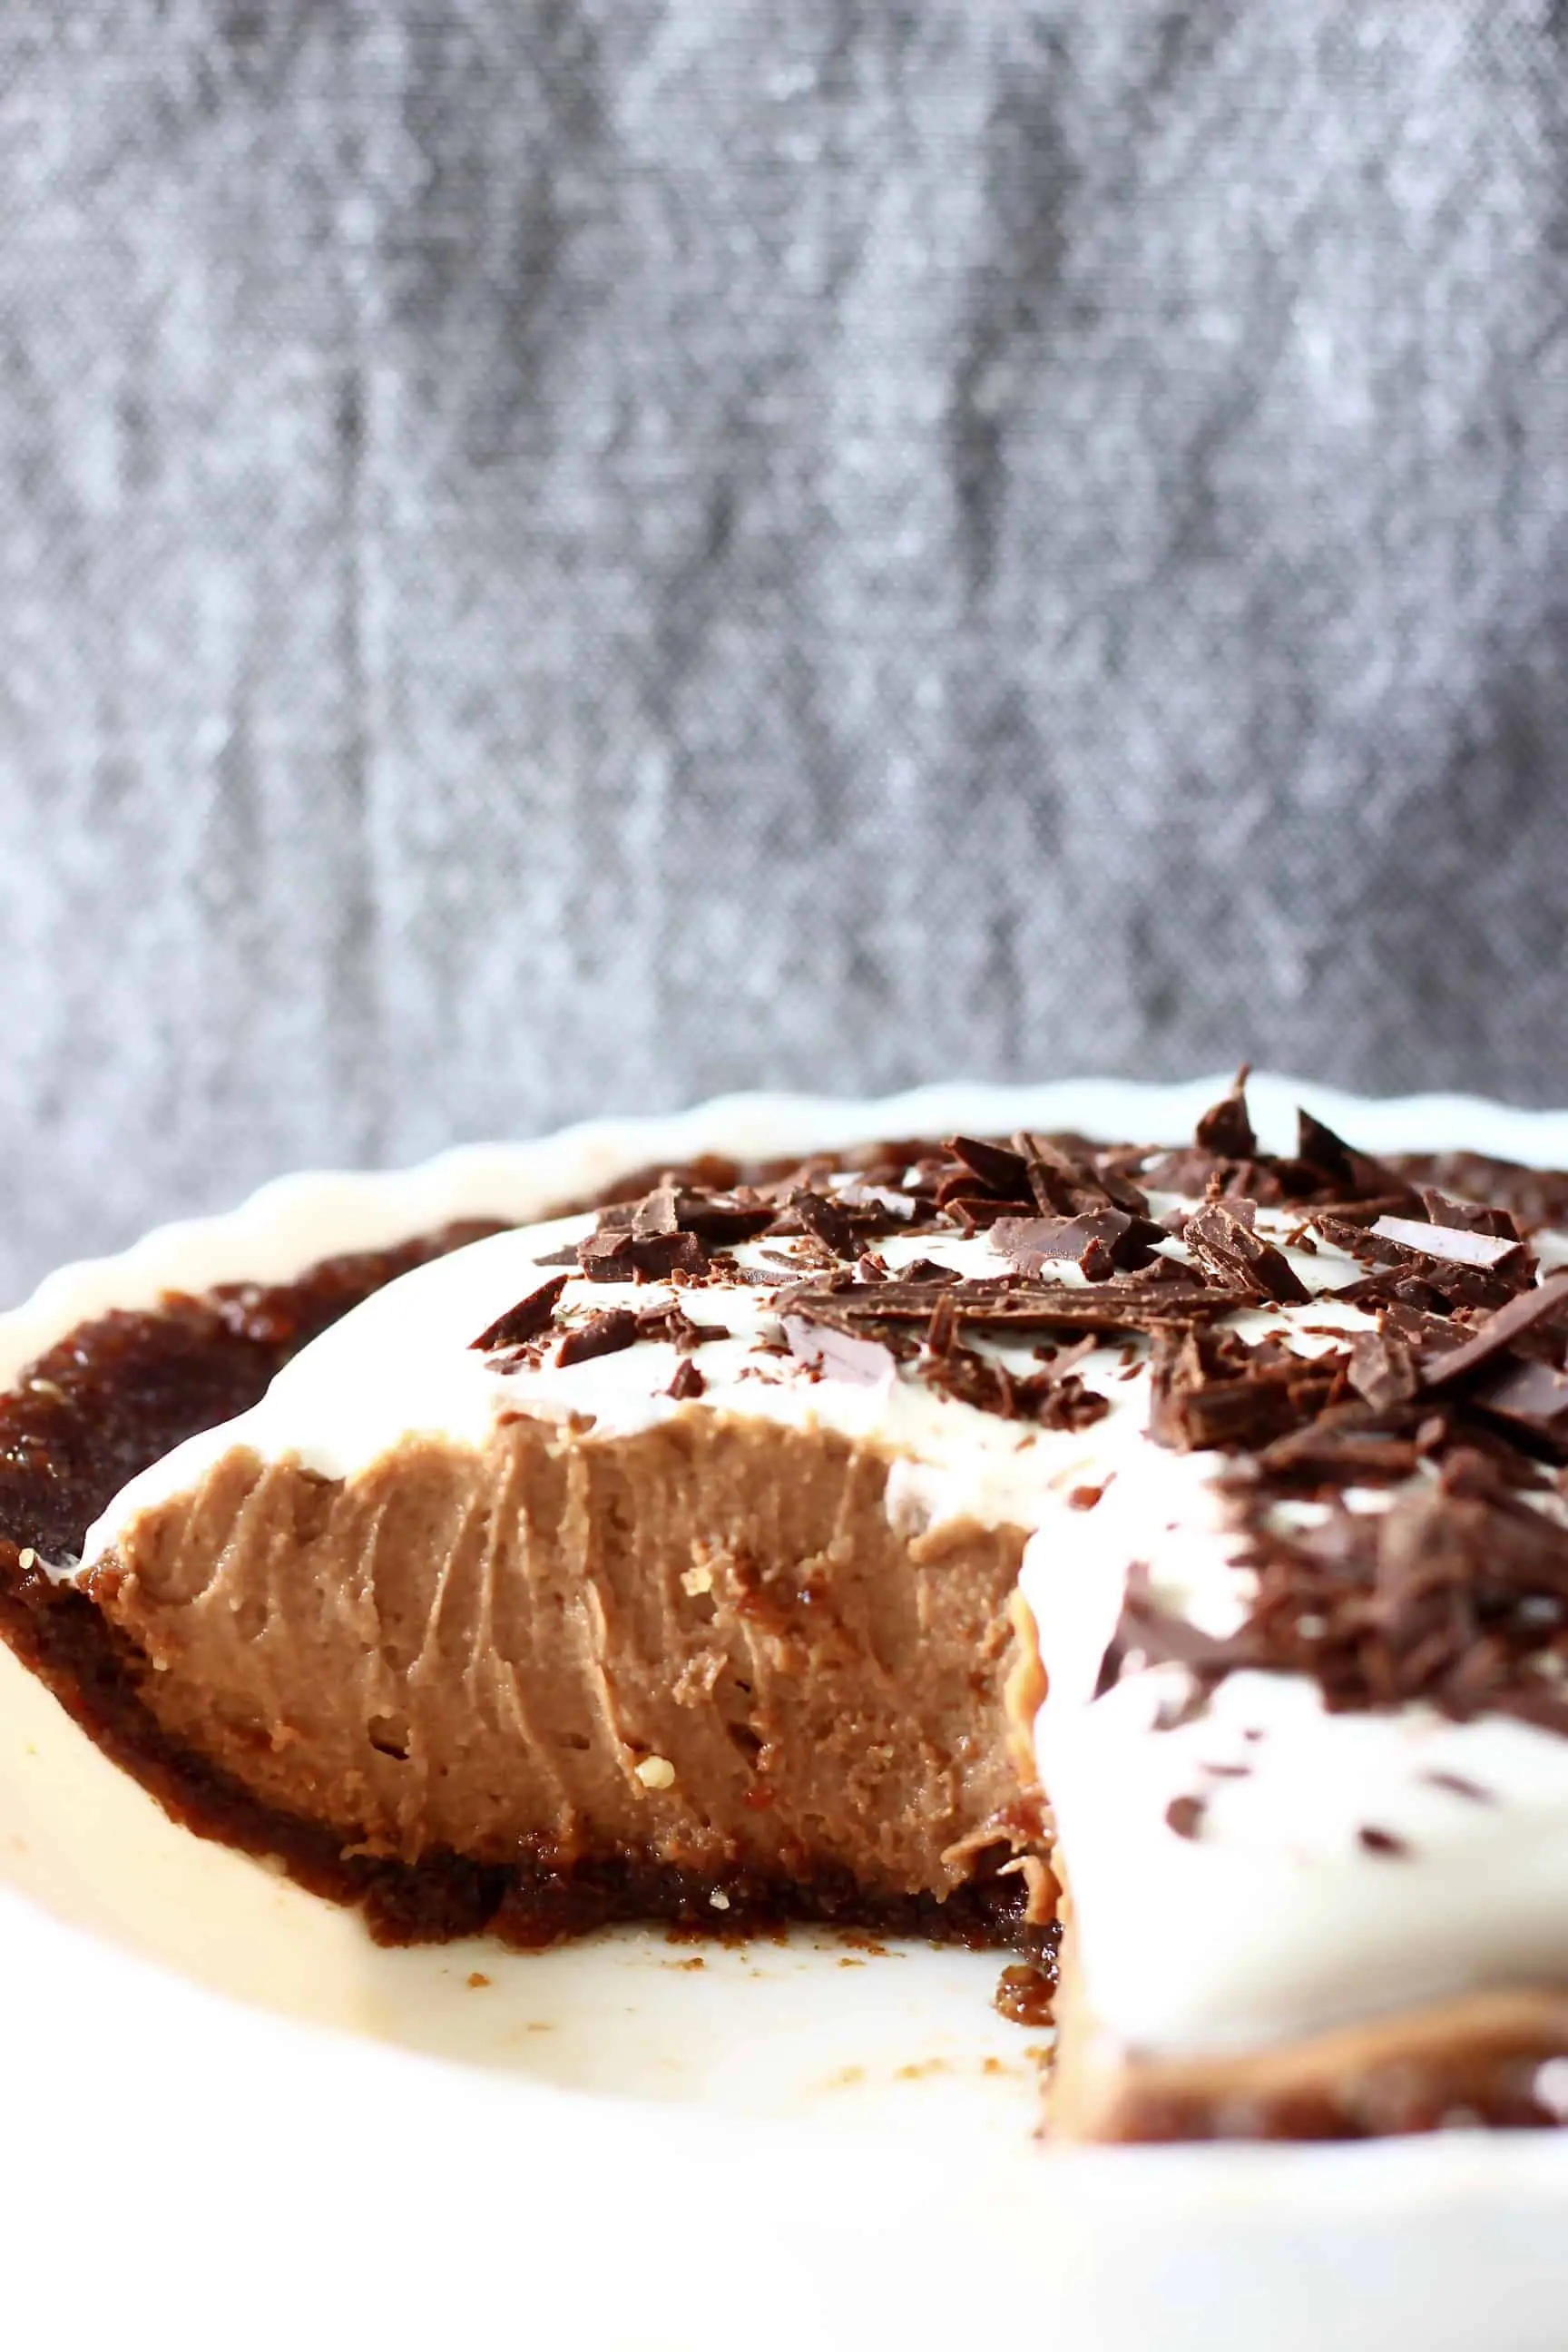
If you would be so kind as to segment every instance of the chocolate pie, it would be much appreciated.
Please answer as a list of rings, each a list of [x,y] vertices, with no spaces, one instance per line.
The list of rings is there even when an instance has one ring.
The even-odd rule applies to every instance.
[[[1375,1160],[1305,1115],[1293,1155],[1260,1151],[1240,1081],[1175,1151],[1039,1134],[895,1140],[802,1163],[657,1168],[531,1227],[458,1226],[275,1286],[236,1286],[81,1325],[0,1400],[0,1631],[98,1742],[195,1830],[280,1862],[392,1942],[485,1931],[531,1948],[620,1918],[731,1933],[792,1917],[996,1947],[1061,1988],[1048,2113],[1058,2132],[1098,2138],[1373,2136],[1453,2123],[1555,2125],[1568,2106],[1568,1181],[1474,1159]]]

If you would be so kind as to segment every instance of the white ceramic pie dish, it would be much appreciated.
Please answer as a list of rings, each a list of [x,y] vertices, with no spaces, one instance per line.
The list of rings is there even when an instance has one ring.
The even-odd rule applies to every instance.
[[[1568,2138],[1461,2134],[1366,2147],[1050,2151],[1035,2143],[1030,2037],[991,2015],[994,1959],[918,1952],[877,1958],[824,1939],[708,1956],[634,1933],[531,1959],[474,1945],[415,1955],[375,1953],[355,1920],[174,1827],[84,1740],[7,1655],[0,1658],[0,2031],[8,2118],[0,2174],[14,2253],[0,2302],[20,2341],[72,2341],[140,2318],[163,2340],[462,2340],[590,2347],[942,2345],[1026,2329],[1060,2343],[1133,2349],[1483,2345],[1560,2352],[1568,2306]],[[226,1216],[163,1228],[119,1257],[64,1269],[0,1325],[0,1385],[84,1316],[230,1278],[284,1279],[326,1254],[393,1241],[463,1214],[527,1217],[632,1167],[714,1150],[759,1156],[891,1134],[1068,1126],[1104,1135],[1179,1139],[1224,1081],[1171,1088],[1084,1081],[1043,1088],[945,1087],[877,1103],[742,1096],[664,1119],[595,1123],[531,1145],[464,1148],[404,1174],[289,1176]],[[1468,1148],[1568,1166],[1568,1119],[1447,1097],[1371,1103],[1259,1076],[1249,1097],[1266,1141],[1284,1143],[1298,1094],[1331,1125],[1372,1150]]]

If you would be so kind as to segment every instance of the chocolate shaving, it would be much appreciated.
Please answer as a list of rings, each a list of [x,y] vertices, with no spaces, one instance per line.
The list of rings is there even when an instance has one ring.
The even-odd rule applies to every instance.
[[[1505,1207],[1450,1197],[1434,1187],[1423,1186],[1419,1193],[1429,1221],[1436,1225],[1466,1229],[1472,1232],[1518,1241],[1523,1239],[1514,1218]]]
[[[1066,1260],[1077,1263],[1089,1281],[1104,1281],[1118,1270],[1131,1271],[1148,1264],[1153,1253],[1148,1243],[1164,1238],[1162,1229],[1124,1211],[1109,1207],[1074,1216],[1003,1217],[991,1227],[990,1246],[1026,1276],[1037,1275],[1047,1262]]]
[[[1025,1162],[1028,1194],[1040,1214],[1077,1214],[1110,1207],[1147,1222],[1149,1205],[1145,1192],[1126,1175],[1091,1159],[1087,1152],[1071,1150],[1064,1139],[1021,1133],[1014,1139],[1015,1148]]]
[[[1172,1800],[1166,1808],[1164,1817],[1167,1826],[1177,1835],[1189,1841],[1199,1836],[1206,1808],[1205,1800],[1199,1794],[1182,1794]]]
[[[1152,1157],[1134,1155],[1147,1186],[1195,1198],[1216,1198],[1232,1204],[1245,1200],[1266,1206],[1318,1203],[1364,1223],[1382,1213],[1419,1214],[1421,1199],[1398,1169],[1352,1149],[1310,1113],[1300,1111],[1298,1152],[1293,1158],[1260,1153],[1246,1104],[1241,1076],[1229,1093],[1203,1115],[1194,1143]],[[1119,1155],[1100,1154],[1098,1163],[1107,1182],[1106,1163]]]
[[[636,1318],[637,1335],[640,1339],[663,1340],[673,1344],[682,1355],[688,1354],[705,1343],[731,1337],[726,1326],[695,1322],[677,1300],[666,1304],[638,1312]]]
[[[1200,1118],[1195,1128],[1195,1141],[1199,1148],[1220,1157],[1237,1160],[1250,1160],[1258,1155],[1258,1140],[1247,1111],[1245,1090],[1250,1073],[1249,1065],[1242,1064],[1228,1093]]]
[[[1438,1246],[1417,1250],[1375,1231],[1381,1216],[1366,1228],[1357,1227],[1325,1211],[1313,1218],[1327,1239],[1380,1270],[1354,1283],[1321,1294],[1341,1304],[1373,1306],[1395,1297],[1436,1313],[1468,1308],[1491,1309],[1505,1305],[1531,1276],[1534,1264],[1522,1251],[1511,1254],[1513,1260],[1497,1268],[1456,1262],[1456,1254]],[[1425,1235],[1433,1230],[1422,1223],[1415,1229]]]
[[[957,1323],[956,1311],[950,1291],[942,1290],[932,1305],[925,1339],[925,1349],[929,1356],[941,1356],[952,1350],[957,1344]]]
[[[1419,1208],[1419,1196],[1396,1171],[1373,1156],[1354,1150],[1324,1124],[1303,1108],[1298,1108],[1298,1166],[1307,1176],[1310,1190],[1321,1193],[1325,1190],[1342,1203],[1378,1202],[1392,1210]]]
[[[1147,1199],[1141,1188],[1117,1169],[1094,1160],[1091,1148],[1077,1138],[1053,1138],[1020,1132],[1009,1146],[964,1136],[952,1138],[946,1147],[959,1166],[938,1176],[934,1191],[935,1205],[949,1218],[963,1223],[969,1231],[993,1224],[1004,1214],[1069,1217],[1114,1208],[1135,1219],[1147,1219]]]
[[[1517,1238],[1487,1234],[1464,1226],[1425,1223],[1383,1214],[1369,1228],[1372,1238],[1396,1244],[1405,1249],[1479,1269],[1496,1272],[1524,1265],[1524,1251]]]
[[[1353,1197],[1360,1188],[1357,1173],[1357,1158],[1341,1138],[1304,1108],[1298,1108],[1297,1159],[1304,1167],[1337,1188],[1347,1197]]]
[[[556,1275],[500,1315],[469,1346],[476,1350],[489,1353],[520,1346],[542,1333],[550,1326],[555,1307],[570,1277],[566,1274]]]
[[[1222,1198],[1247,1198],[1264,1204],[1279,1204],[1287,1197],[1269,1168],[1254,1161],[1232,1162],[1194,1145],[1169,1150],[1153,1159],[1143,1170],[1143,1180],[1152,1191],[1169,1192],[1194,1199],[1203,1199],[1213,1183],[1218,1185]]]
[[[575,1254],[580,1270],[589,1280],[609,1282],[631,1281],[634,1271],[634,1238],[628,1227],[620,1231],[603,1228],[585,1237],[577,1244]]]
[[[1351,1346],[1348,1370],[1349,1384],[1375,1410],[1408,1402],[1417,1394],[1422,1381],[1416,1352],[1383,1317],[1378,1331],[1359,1333]]]
[[[1119,1626],[1100,1679],[1102,1691],[1126,1672],[1173,1661],[1187,1668],[1193,1693],[1178,1721],[1201,1711],[1207,1692],[1230,1674],[1246,1670],[1311,1675],[1331,1711],[1385,1709],[1424,1700],[1457,1721],[1494,1711],[1568,1734],[1568,1691],[1549,1669],[1568,1617],[1568,1530],[1508,1491],[1485,1456],[1458,1450],[1446,1462],[1440,1480],[1400,1496],[1380,1515],[1332,1507],[1321,1524],[1287,1534],[1255,1523],[1245,1559],[1258,1580],[1248,1619],[1234,1636],[1215,1638],[1152,1604],[1145,1573],[1131,1576]]]
[[[1182,1238],[1191,1255],[1206,1274],[1225,1286],[1284,1304],[1309,1304],[1312,1295],[1295,1272],[1282,1251],[1252,1230],[1251,1223],[1225,1203],[1216,1201],[1197,1210],[1186,1221]]]
[[[815,1181],[781,1188],[775,1213],[766,1229],[772,1236],[805,1235],[832,1257],[852,1262],[871,1241],[931,1223],[934,1212],[933,1204],[919,1195],[887,1183],[872,1184],[859,1179],[837,1184],[833,1171],[826,1165],[814,1171]],[[967,1175],[955,1178],[950,1172],[939,1191],[973,1181]]]
[[[1347,1220],[1336,1207],[1313,1211],[1311,1220],[1322,1238],[1363,1264],[1404,1267],[1410,1264],[1410,1255],[1393,1244],[1379,1241],[1371,1234],[1367,1225]]]
[[[1467,1379],[1543,1330],[1552,1330],[1568,1318],[1568,1274],[1567,1270],[1552,1276],[1500,1307],[1458,1347],[1426,1358],[1422,1367],[1424,1384],[1429,1390],[1449,1387]]]
[[[1397,1297],[1382,1310],[1381,1322],[1384,1330],[1411,1349],[1418,1357],[1433,1351],[1442,1351],[1463,1342],[1465,1329],[1449,1317],[1423,1310]]]
[[[810,1370],[822,1376],[862,1385],[880,1383],[892,1379],[896,1367],[894,1353],[886,1343],[802,1312],[786,1313],[781,1318],[784,1336],[791,1353]]]
[[[908,1230],[920,1218],[921,1205],[914,1197],[885,1186],[857,1181],[841,1188],[837,1196],[841,1204],[863,1216],[868,1214],[885,1223],[889,1231]]]
[[[696,1235],[671,1228],[638,1232],[635,1226],[625,1230],[602,1229],[584,1238],[576,1247],[581,1270],[590,1281],[622,1282],[637,1279],[665,1279],[677,1271],[697,1277],[706,1272],[710,1262],[706,1247]]]
[[[920,1359],[920,1370],[929,1387],[956,1401],[1008,1419],[1018,1417],[1017,1385],[1004,1365],[963,1345],[929,1349]]]
[[[1514,1423],[1552,1453],[1568,1453],[1568,1371],[1529,1358],[1514,1363],[1491,1381],[1482,1382],[1472,1392],[1472,1401],[1488,1413]]]
[[[1153,1604],[1147,1589],[1147,1570],[1137,1562],[1129,1572],[1127,1591],[1116,1633],[1103,1661],[1095,1696],[1100,1696],[1114,1685],[1123,1674],[1170,1664],[1184,1666],[1198,1683],[1217,1683],[1232,1666],[1237,1641],[1218,1639]]]
[[[634,1264],[637,1276],[648,1280],[664,1279],[676,1273],[696,1279],[706,1273],[710,1260],[702,1240],[692,1233],[683,1232],[649,1236],[634,1236]]]
[[[1545,1227],[1568,1227],[1568,1175],[1563,1171],[1541,1171],[1471,1151],[1420,1155],[1399,1155],[1394,1164],[1399,1175],[1425,1186],[1440,1186],[1447,1196],[1457,1196],[1463,1204],[1482,1206],[1484,1213],[1506,1214],[1517,1231],[1525,1235]]]
[[[1419,1776],[1431,1785],[1474,1802],[1491,1803],[1496,1801],[1493,1792],[1468,1777],[1447,1769],[1430,1768]]]
[[[804,1231],[815,1237],[837,1258],[852,1261],[859,1255],[860,1245],[856,1221],[846,1208],[824,1193],[801,1189],[793,1194],[789,1205]]]
[[[701,1186],[689,1180],[693,1171],[686,1171],[684,1179],[679,1172],[667,1172],[653,1188],[637,1195],[616,1201],[599,1210],[598,1226],[600,1233],[629,1233],[645,1241],[683,1233],[717,1244],[739,1243],[765,1231],[777,1214],[777,1202],[752,1187],[741,1185],[730,1190]]]
[[[1071,1214],[1084,1208],[1092,1209],[1107,1198],[1093,1170],[1045,1139],[1021,1132],[1015,1144],[1025,1162],[1026,1196],[1042,1215],[1059,1213]]]
[[[1401,1482],[1414,1475],[1421,1456],[1415,1437],[1390,1433],[1377,1426],[1377,1414],[1364,1403],[1352,1402],[1321,1411],[1314,1419],[1258,1450],[1256,1466],[1258,1475],[1281,1488],[1301,1487],[1320,1493],[1325,1485],[1368,1486]]]
[[[704,1393],[707,1383],[704,1376],[695,1362],[689,1358],[685,1358],[679,1365],[666,1392],[670,1398],[679,1401],[695,1399]]]
[[[1232,1310],[1236,1298],[1194,1282],[1188,1271],[1158,1258],[1142,1273],[1088,1286],[1023,1280],[1016,1276],[959,1280],[949,1288],[959,1327],[1024,1335],[1075,1329],[1113,1333],[1150,1330],[1191,1319],[1211,1319]],[[781,1306],[813,1314],[827,1308],[839,1327],[864,1329],[878,1337],[900,1326],[926,1324],[931,1313],[930,1285],[894,1278],[881,1285],[859,1286],[847,1296],[805,1283],[782,1295]]]
[[[961,1225],[966,1237],[1012,1213],[1022,1204],[1005,1201],[990,1195],[971,1194],[944,1187],[938,1197],[938,1206],[946,1221]]]
[[[1321,1201],[1313,1204],[1310,1213],[1313,1221],[1320,1223],[1332,1217],[1342,1225],[1365,1231],[1381,1216],[1413,1213],[1416,1204],[1408,1192],[1369,1195],[1360,1199]]]
[[[1110,1400],[1081,1381],[1075,1373],[1059,1376],[1054,1370],[1015,1381],[1015,1406],[1020,1416],[1053,1432],[1075,1432],[1094,1424],[1110,1412]]]
[[[593,1315],[587,1321],[565,1331],[557,1345],[553,1360],[557,1366],[564,1368],[630,1347],[637,1339],[637,1318],[629,1309],[616,1308]]]
[[[667,1182],[650,1192],[635,1205],[632,1230],[638,1241],[674,1234],[680,1230],[678,1210],[678,1193],[673,1182]]]
[[[952,1284],[963,1278],[956,1269],[923,1256],[901,1268],[897,1278],[906,1284]]]
[[[1093,1424],[1110,1411],[1110,1400],[1085,1385],[1070,1367],[1093,1349],[1092,1339],[1067,1352],[1057,1363],[1038,1373],[1019,1377],[994,1360],[966,1347],[952,1343],[940,1330],[921,1358],[919,1370],[929,1386],[955,1400],[1010,1420],[1024,1420],[1054,1431],[1078,1430]]]
[[[680,1229],[715,1245],[740,1243],[758,1235],[771,1224],[776,1210],[751,1188],[740,1187],[731,1192],[701,1192],[684,1187],[677,1196],[677,1215]]]
[[[1235,1333],[1192,1329],[1156,1333],[1152,1360],[1150,1434],[1156,1444],[1173,1450],[1260,1449],[1315,1418],[1338,1392],[1346,1360],[1341,1353],[1305,1359],[1271,1339],[1250,1345]]]
[[[983,1189],[1005,1201],[1026,1201],[1030,1198],[1026,1161],[1022,1153],[994,1143],[965,1136],[948,1138],[945,1147]]]

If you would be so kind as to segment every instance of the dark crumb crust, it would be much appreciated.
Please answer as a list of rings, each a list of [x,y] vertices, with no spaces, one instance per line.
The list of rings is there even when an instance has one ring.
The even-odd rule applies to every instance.
[[[287,1286],[234,1285],[196,1297],[170,1295],[153,1311],[112,1313],[75,1329],[32,1366],[16,1390],[0,1399],[0,1635],[100,1749],[152,1793],[174,1819],[195,1832],[276,1863],[310,1892],[361,1907],[370,1934],[381,1945],[412,1945],[487,1931],[514,1948],[539,1948],[614,1921],[654,1921],[708,1935],[740,1937],[800,1921],[981,1948],[1011,1948],[1049,1968],[1056,1931],[1025,1925],[1026,1886],[1018,1875],[974,1881],[941,1901],[929,1895],[892,1897],[868,1891],[831,1864],[779,1882],[745,1873],[697,1875],[634,1852],[561,1859],[545,1846],[507,1867],[483,1866],[454,1852],[431,1853],[412,1866],[350,1853],[326,1827],[264,1805],[230,1777],[164,1734],[138,1695],[141,1659],[80,1591],[56,1583],[25,1554],[58,1559],[79,1549],[88,1526],[129,1477],[191,1434],[248,1408],[290,1356],[365,1297],[413,1266],[502,1228],[498,1221],[470,1221],[385,1251],[326,1260]],[[564,1203],[555,1214],[636,1194],[650,1179],[638,1171],[594,1202]],[[706,1160],[684,1172],[699,1182],[734,1181],[742,1171]]]

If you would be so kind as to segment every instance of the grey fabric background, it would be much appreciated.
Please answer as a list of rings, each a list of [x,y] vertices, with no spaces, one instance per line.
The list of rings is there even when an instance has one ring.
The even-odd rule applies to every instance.
[[[875,1089],[941,1074],[1177,1073],[1241,1054],[1380,1090],[1458,1083],[1533,1102],[1568,1098],[1563,940],[1568,908],[1568,12],[1558,0],[5,0],[0,43],[0,1299],[53,1262],[302,1162],[403,1160],[454,1140],[755,1082]]]

